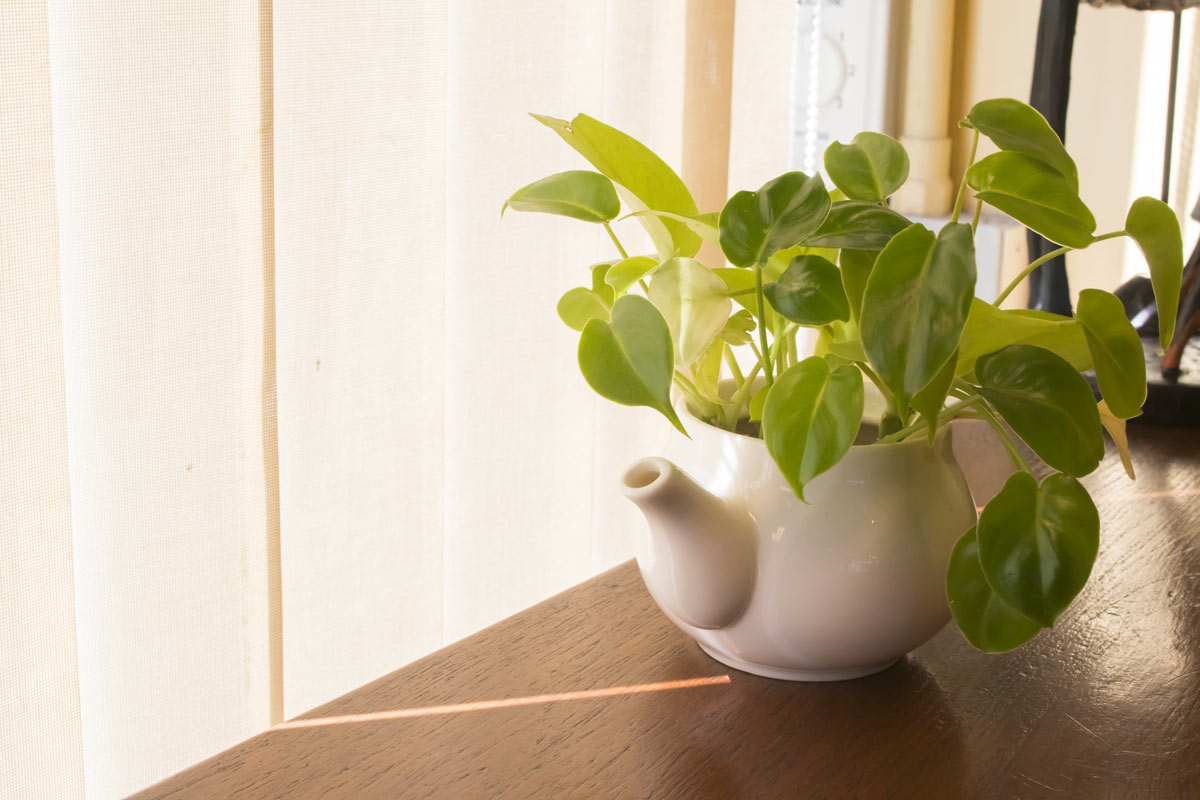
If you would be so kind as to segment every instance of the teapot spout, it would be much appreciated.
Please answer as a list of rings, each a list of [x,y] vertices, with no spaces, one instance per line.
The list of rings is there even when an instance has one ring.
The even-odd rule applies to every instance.
[[[703,629],[719,629],[733,624],[743,613],[752,595],[756,578],[757,526],[749,513],[710,493],[668,460],[656,457],[638,460],[627,469],[620,482],[623,493],[642,510],[648,522],[652,541],[651,558],[640,566],[651,593],[664,608],[689,625]]]

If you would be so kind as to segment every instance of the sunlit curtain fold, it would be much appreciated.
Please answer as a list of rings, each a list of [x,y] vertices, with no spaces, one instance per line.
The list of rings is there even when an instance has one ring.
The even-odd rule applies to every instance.
[[[494,3],[473,1],[349,2],[28,0],[6,4],[0,18],[0,260],[0,416],[3,519],[0,554],[0,797],[115,798],[132,792],[631,557],[636,517],[612,488],[626,462],[657,448],[664,430],[653,414],[597,401],[573,366],[577,338],[553,314],[557,298],[617,252],[604,234],[583,222],[498,212],[510,191],[553,171],[586,167],[582,159],[526,114],[591,114],[635,134],[677,166],[688,131],[683,118],[686,0]],[[649,248],[634,222],[616,225],[631,252]]]

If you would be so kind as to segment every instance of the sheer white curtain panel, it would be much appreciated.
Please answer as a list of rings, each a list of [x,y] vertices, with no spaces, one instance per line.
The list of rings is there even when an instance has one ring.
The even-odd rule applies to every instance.
[[[708,0],[350,2],[9,0],[0,13],[0,672],[0,797],[119,798],[631,557],[636,518],[613,489],[620,467],[657,447],[665,429],[652,414],[596,400],[574,367],[575,337],[553,314],[559,294],[588,280],[588,265],[615,256],[608,238],[585,223],[498,211],[511,191],[548,173],[587,165],[525,112],[568,117],[581,110],[631,132],[679,167],[686,137],[705,137],[685,116],[688,14],[707,13]],[[618,229],[630,250],[646,248],[637,227],[622,222]],[[711,154],[724,165],[723,139]]]

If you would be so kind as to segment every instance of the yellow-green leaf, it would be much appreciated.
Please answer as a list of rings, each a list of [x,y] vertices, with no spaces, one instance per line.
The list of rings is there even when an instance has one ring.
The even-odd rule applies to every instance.
[[[603,175],[591,171],[575,170],[555,174],[534,182],[514,192],[502,207],[501,214],[508,208],[524,212],[538,212],[558,215],[595,223],[603,222],[614,219],[620,211],[620,202],[611,181]]]
[[[850,310],[837,266],[820,256],[796,256],[777,282],[765,286],[765,296],[775,310],[788,320],[807,326],[820,326],[836,320],[849,320]]]
[[[860,427],[864,400],[862,374],[856,367],[848,365],[831,370],[824,358],[812,356],[784,371],[776,380],[766,395],[762,418],[763,437],[768,451],[799,498],[804,501],[803,491],[806,484],[835,465],[849,449]]]
[[[1005,212],[1022,224],[1054,242],[1074,248],[1085,248],[1092,243],[1096,222],[1090,210],[1079,197],[1076,187],[1053,167],[1043,161],[1023,153],[1002,151],[986,157],[970,167],[966,175],[967,184],[976,192],[979,199]]]
[[[831,200],[819,175],[809,176],[801,172],[788,172],[766,183],[756,192],[744,191],[736,193],[726,204],[719,217],[720,245],[730,263],[742,267],[764,264],[777,251],[799,244],[804,238],[819,228],[829,212]]]
[[[662,314],[670,330],[675,346],[675,354],[679,363],[686,365],[697,359],[721,331],[732,309],[732,302],[727,295],[724,282],[708,268],[695,259],[679,257],[670,259],[657,269],[650,283],[648,297]]]
[[[1074,476],[1082,476],[1094,471],[1103,455],[1104,449],[1099,416],[1092,391],[1082,376],[1066,361],[1050,351],[1039,347],[1017,344],[980,358],[976,367],[981,393],[1000,413],[1017,434],[1051,467]]]
[[[590,289],[583,287],[576,287],[567,291],[560,299],[557,305],[557,312],[561,320],[569,327],[577,331],[582,331],[587,322],[592,319],[608,320],[610,311],[609,307],[597,293]]]
[[[1098,411],[1102,425],[1109,434],[1116,447],[1125,472],[1131,480],[1137,480],[1132,462],[1126,431],[1126,420],[1118,417],[1110,411],[1105,401],[1101,400],[1098,404]]]
[[[863,131],[857,134],[847,146],[835,141],[828,146],[824,154],[824,165],[831,180],[848,198],[876,203],[881,202],[896,191],[906,181],[909,171],[909,158],[903,146],[892,137],[879,133]]]
[[[1125,230],[1135,240],[1142,251],[1149,267],[1157,307],[1160,343],[1164,349],[1171,344],[1176,323],[1183,268],[1182,241],[1178,219],[1168,205],[1153,197],[1140,197],[1132,204],[1126,219]]]
[[[988,584],[1007,604],[1043,627],[1050,627],[1088,581],[1098,549],[1100,516],[1088,493],[1075,478],[1061,474],[1050,475],[1039,485],[1031,474],[1021,471],[1011,476],[1001,491],[985,506],[978,523],[979,562]]]
[[[966,126],[974,128],[992,140],[1001,150],[1017,152],[1039,159],[1052,167],[1064,177],[1074,191],[1078,192],[1078,175],[1077,168],[1058,135],[1038,111],[1025,103],[1011,98],[995,98],[979,102],[970,110],[965,121]]]
[[[1023,644],[1040,632],[1041,626],[1006,603],[991,587],[984,576],[979,560],[977,526],[973,526],[957,543],[951,555],[947,576],[947,596],[950,609],[956,624],[967,640],[978,649],[990,653],[1006,652]]]
[[[1139,415],[1147,395],[1147,384],[1145,358],[1140,338],[1125,314],[1124,306],[1114,294],[1098,289],[1085,289],[1080,292],[1075,315],[1082,325],[1095,368],[1097,382],[1108,407],[1115,416],[1126,419]]]
[[[604,280],[612,289],[617,296],[623,295],[634,284],[656,268],[659,264],[653,259],[646,256],[633,256],[617,262],[610,267],[605,275]]]
[[[848,248],[862,250],[880,250],[898,233],[910,225],[910,221],[902,215],[878,204],[861,201],[844,201],[832,205],[825,220],[818,229],[803,240],[807,246],[837,249]]]
[[[852,320],[858,323],[861,316],[862,301],[867,281],[878,255],[877,251],[844,249],[840,251],[839,261],[843,286],[849,302]]]
[[[998,350],[1010,344],[1025,344],[1038,346],[1050,350],[1066,360],[1079,372],[1092,368],[1091,357],[1082,327],[1078,320],[1042,311],[1018,309],[1005,311],[976,298],[972,302],[967,321],[961,337],[957,373],[962,377],[973,374],[978,357]]]
[[[670,401],[670,389],[674,373],[673,349],[669,330],[662,316],[652,303],[638,295],[626,295],[615,301],[610,322],[597,318],[588,321],[581,334],[578,351],[578,361],[584,378],[597,394],[619,404],[654,408],[667,417],[677,429],[687,435]]]
[[[865,350],[881,379],[893,393],[900,409],[905,409],[910,399],[934,378],[957,348],[973,295],[976,276],[973,240],[970,224],[948,223],[937,236],[920,224],[915,224],[896,235],[880,253],[867,281],[862,305],[861,336]]]
[[[646,146],[627,134],[584,114],[579,114],[570,121],[534,114],[534,118],[554,131],[599,171],[613,181],[631,209],[636,210],[652,209],[686,215],[696,215],[697,208],[689,190],[679,177],[665,162]],[[663,259],[673,255],[694,256],[698,251],[701,243],[699,237],[684,225],[674,220],[663,220],[653,217],[639,217]]]

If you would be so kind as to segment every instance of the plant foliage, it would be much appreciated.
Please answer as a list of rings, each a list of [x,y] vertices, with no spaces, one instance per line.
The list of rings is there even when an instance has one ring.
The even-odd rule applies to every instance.
[[[1101,430],[1110,433],[1132,479],[1124,422],[1139,413],[1147,391],[1141,345],[1116,296],[1093,288],[1081,292],[1074,319],[1037,311],[1007,310],[975,297],[974,225],[958,221],[961,201],[969,192],[1070,251],[1128,235],[1146,256],[1159,311],[1161,343],[1167,345],[1173,335],[1183,263],[1179,222],[1168,207],[1149,197],[1134,201],[1121,229],[1097,235],[1095,217],[1080,196],[1077,166],[1043,116],[1017,99],[991,99],[976,104],[960,124],[991,140],[1000,150],[967,166],[952,220],[935,232],[888,208],[887,200],[907,179],[910,159],[899,141],[871,131],[828,146],[823,162],[835,192],[819,176],[789,171],[753,191],[737,191],[722,208],[700,212],[685,184],[666,163],[633,137],[582,114],[569,121],[536,115],[596,169],[557,173],[516,191],[503,208],[553,214],[602,226],[621,257],[592,266],[587,284],[568,289],[558,304],[559,316],[580,335],[578,357],[582,374],[598,394],[615,402],[653,408],[684,432],[670,395],[673,386],[703,421],[732,431],[748,419],[759,423],[767,449],[798,497],[846,454],[862,425],[865,379],[873,383],[888,405],[878,426],[880,446],[914,437],[929,437],[957,416],[988,420],[1013,458],[1016,471],[954,548],[947,572],[947,596],[954,620],[969,642],[988,653],[1013,649],[1053,623],[1088,581],[1099,543],[1099,514],[1079,479],[1093,471],[1105,453]],[[643,224],[655,253],[629,256],[611,228],[623,201],[627,215]],[[1020,438],[1054,472],[1039,482],[1015,445]],[[795,336],[802,326],[819,331],[819,355],[803,358]],[[718,244],[731,266],[707,265],[696,258],[702,242]],[[1099,404],[1080,372],[1094,367],[1102,396]],[[734,392],[717,392],[724,365]],[[1027,276],[1032,264],[1000,294],[1001,300]]]

